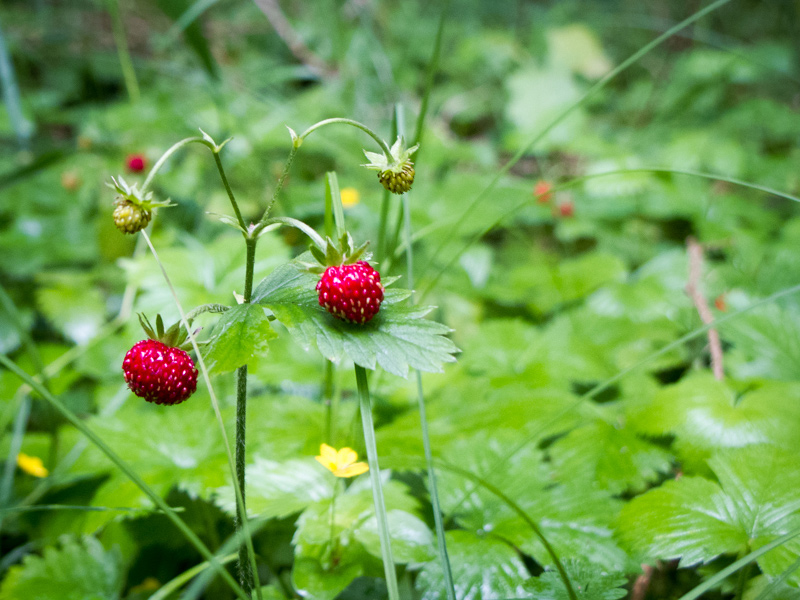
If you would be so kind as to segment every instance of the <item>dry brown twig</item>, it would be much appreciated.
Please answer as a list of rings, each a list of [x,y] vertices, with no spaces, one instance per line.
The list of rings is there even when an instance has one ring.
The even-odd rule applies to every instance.
[[[700,283],[702,275],[703,253],[703,246],[694,238],[690,236],[687,240],[687,247],[689,263],[689,277],[685,290],[693,302],[703,323],[707,325],[713,322],[714,318],[707,301],[700,289]],[[712,328],[707,331],[709,343],[712,370],[716,379],[721,381],[724,377],[722,348],[720,338],[717,330]]]

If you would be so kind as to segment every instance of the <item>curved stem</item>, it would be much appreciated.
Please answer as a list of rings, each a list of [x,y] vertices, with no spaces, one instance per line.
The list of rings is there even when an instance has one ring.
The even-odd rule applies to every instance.
[[[194,137],[186,138],[178,142],[168,149],[155,164],[151,169],[141,187],[141,192],[146,191],[157,173],[172,154],[181,148],[191,143],[200,143],[208,147],[213,151],[214,149],[212,145],[206,140],[203,137]]]
[[[363,124],[354,120],[346,118],[331,118],[319,122],[311,126],[299,136],[300,143],[313,132],[322,127],[327,125],[340,123],[350,125],[363,131],[369,135],[380,147],[389,161],[393,160],[389,146],[374,132],[370,128]]]
[[[242,230],[246,231],[246,225],[243,218],[228,181],[219,155],[219,149],[214,149],[212,152],[222,181],[237,219]]]
[[[326,250],[327,244],[315,230],[303,222],[289,217],[275,217],[267,220],[264,224],[264,226],[275,223],[279,223],[293,227],[305,233],[320,250],[324,253]]]
[[[371,405],[366,372],[364,368],[356,364],[355,367],[361,415],[370,475],[381,549],[388,591],[389,600],[399,600],[400,596],[392,552],[388,520],[380,475],[374,427],[371,411]]]

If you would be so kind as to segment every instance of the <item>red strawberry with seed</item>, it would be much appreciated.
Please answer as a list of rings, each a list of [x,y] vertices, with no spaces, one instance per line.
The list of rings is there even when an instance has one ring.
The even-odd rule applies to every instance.
[[[353,264],[346,264],[339,266],[331,266],[326,269],[316,287],[320,305],[337,318],[349,322],[364,324],[371,320],[378,312],[384,297],[384,289],[380,282],[380,274],[365,261],[358,261]]]
[[[132,154],[127,157],[126,161],[126,165],[129,171],[136,173],[139,173],[145,170],[146,166],[146,158],[141,154]]]
[[[129,387],[135,394],[149,402],[167,405],[178,404],[188,399],[196,390],[198,372],[190,356],[184,351],[154,339],[146,339],[135,344],[125,356],[122,367]]]

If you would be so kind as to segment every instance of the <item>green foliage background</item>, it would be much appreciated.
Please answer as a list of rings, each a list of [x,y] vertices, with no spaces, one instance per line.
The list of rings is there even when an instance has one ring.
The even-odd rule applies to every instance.
[[[355,238],[371,241],[384,276],[399,276],[369,335],[358,339],[315,306],[314,279],[296,268],[308,243],[291,229],[269,232],[260,241],[255,269],[255,305],[197,319],[230,438],[235,424],[233,369],[249,364],[248,495],[265,598],[378,599],[386,596],[371,489],[365,476],[344,485],[313,460],[322,442],[364,450],[351,362],[375,369],[371,382],[393,546],[403,597],[433,600],[446,597],[433,524],[412,369],[421,369],[449,548],[458,599],[568,598],[550,554],[516,507],[536,523],[561,559],[580,600],[677,598],[743,556],[800,529],[800,303],[793,292],[749,310],[753,304],[800,284],[798,57],[800,12],[790,0],[730,2],[662,44],[591,96],[504,171],[503,166],[606,73],[701,5],[691,2],[454,0],[447,6],[441,60],[434,79],[410,203],[415,268],[410,279],[403,245],[386,255],[402,217],[398,200],[389,204],[389,233],[379,244],[383,192],[372,173],[359,166],[375,144],[350,127],[327,128],[305,141],[276,209],[324,230],[325,172],[336,171],[340,186],[357,189],[361,201],[345,213]],[[118,4],[139,92],[125,79],[112,17],[117,2],[10,2],[0,7],[0,26],[16,82],[4,76],[0,130],[0,350],[33,375],[47,367],[46,385],[161,495],[213,551],[221,550],[232,533],[233,496],[225,451],[204,384],[188,403],[167,409],[143,403],[129,393],[119,372],[124,354],[143,335],[131,310],[175,321],[179,315],[159,269],[140,241],[117,233],[110,218],[114,195],[104,184],[125,170],[126,156],[141,152],[151,166],[168,147],[202,128],[218,140],[234,137],[220,154],[247,221],[260,218],[292,144],[288,133],[334,115],[356,118],[390,139],[394,106],[401,105],[408,138],[419,112],[443,3],[416,2],[281,1],[291,32],[313,57],[291,49],[254,2],[138,0]],[[0,599],[233,597],[220,579],[180,577],[204,560],[111,462],[6,369],[0,374],[0,538]],[[178,204],[155,217],[152,237],[184,308],[212,302],[233,305],[242,285],[244,252],[239,236],[216,218],[230,207],[208,151],[192,145],[174,156],[154,181],[156,196]],[[800,535],[768,552],[703,597],[788,600],[800,599]],[[687,293],[689,236],[705,248],[701,288],[720,324],[725,377],[713,378],[705,334],[675,343],[703,325]],[[42,458],[51,475],[39,480],[15,466],[18,452]],[[332,412],[327,409],[323,357],[335,360]],[[531,193],[540,179],[556,186],[547,203]],[[635,591],[644,567],[650,572],[643,596]]]

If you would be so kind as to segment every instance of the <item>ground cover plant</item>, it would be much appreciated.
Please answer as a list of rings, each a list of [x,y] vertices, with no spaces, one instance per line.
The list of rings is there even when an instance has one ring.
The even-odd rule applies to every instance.
[[[0,10],[0,144],[0,588],[0,600],[229,598],[400,599],[800,599],[800,307],[798,117],[798,8],[791,2],[478,2],[121,2],[7,3]]]

